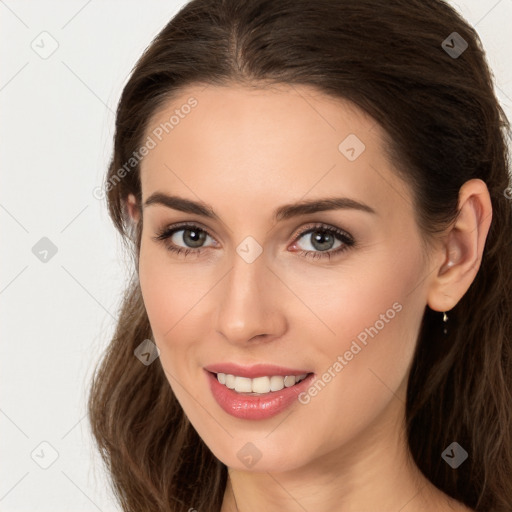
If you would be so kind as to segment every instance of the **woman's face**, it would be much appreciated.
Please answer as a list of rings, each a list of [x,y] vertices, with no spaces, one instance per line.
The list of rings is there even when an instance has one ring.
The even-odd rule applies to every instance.
[[[385,437],[398,427],[404,405],[406,381],[425,305],[430,271],[415,219],[411,191],[393,172],[383,149],[381,126],[350,103],[332,99],[306,86],[255,89],[213,86],[189,88],[153,117],[145,137],[149,150],[141,166],[143,221],[139,273],[142,293],[162,365],[172,389],[198,434],[221,461],[232,468],[260,471],[284,471],[299,468],[332,451],[355,455],[376,432]],[[174,196],[199,204],[212,215],[172,208],[164,196]],[[327,200],[337,200],[323,208],[291,209],[275,218],[275,211],[290,205]],[[295,386],[281,374],[314,374]],[[238,376],[221,385],[208,370]],[[172,247],[190,252],[186,255],[170,251]],[[282,368],[257,368],[253,365],[275,365]],[[263,392],[259,395],[247,395],[253,389]],[[167,230],[168,238],[156,239]]]

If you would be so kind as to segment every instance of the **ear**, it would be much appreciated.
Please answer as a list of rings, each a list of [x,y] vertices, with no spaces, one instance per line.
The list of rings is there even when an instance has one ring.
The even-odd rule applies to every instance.
[[[489,193],[486,185],[481,179],[472,179],[463,184],[459,192],[458,216],[448,231],[439,250],[439,263],[428,288],[428,294],[427,303],[432,310],[443,312],[448,311],[456,305],[469,288],[479,270],[485,243],[492,219],[492,206]]]
[[[134,194],[130,194],[127,196],[126,205],[127,211],[131,220],[135,224],[137,224],[140,218],[140,207],[137,203],[137,200]]]

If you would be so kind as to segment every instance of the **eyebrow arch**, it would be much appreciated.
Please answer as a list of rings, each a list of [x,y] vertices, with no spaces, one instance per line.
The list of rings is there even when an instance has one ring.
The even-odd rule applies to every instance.
[[[279,221],[302,215],[314,213],[322,211],[344,209],[353,209],[373,214],[378,214],[374,209],[367,205],[349,198],[341,197],[327,197],[329,198],[301,201],[297,203],[288,204],[278,207],[273,214],[273,220]],[[218,216],[209,205],[187,199],[177,196],[168,195],[160,192],[155,192],[144,202],[144,209],[148,206],[158,204],[187,213],[195,214],[220,221]]]

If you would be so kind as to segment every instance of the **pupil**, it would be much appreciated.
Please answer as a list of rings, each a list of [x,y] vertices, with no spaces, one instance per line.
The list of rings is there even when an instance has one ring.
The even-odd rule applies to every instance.
[[[183,236],[184,242],[191,247],[200,247],[204,241],[206,237],[206,233],[202,231],[199,231],[191,229],[185,229]],[[191,236],[187,236],[188,233]]]
[[[333,237],[331,234],[320,231],[312,232],[313,238],[313,245],[316,249],[320,250],[324,250],[332,248],[332,245],[334,241]]]

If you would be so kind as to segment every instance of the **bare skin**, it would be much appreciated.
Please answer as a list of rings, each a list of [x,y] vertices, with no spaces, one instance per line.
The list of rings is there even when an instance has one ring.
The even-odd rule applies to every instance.
[[[380,125],[353,105],[301,86],[254,90],[240,86],[220,87],[189,87],[155,115],[148,126],[148,135],[192,96],[199,102],[144,158],[141,169],[142,203],[157,191],[209,204],[219,219],[179,211],[160,204],[144,205],[139,272],[141,289],[162,364],[174,393],[197,432],[219,460],[228,466],[230,475],[221,512],[259,512],[263,510],[338,512],[448,512],[469,510],[434,487],[420,472],[408,453],[403,424],[407,378],[425,306],[448,313],[468,290],[478,270],[492,215],[489,193],[481,180],[469,180],[460,190],[458,220],[426,251],[415,219],[412,194],[407,184],[400,180],[385,154]],[[210,392],[203,367],[213,363],[230,361],[245,365],[261,362],[311,370],[319,377],[349,350],[353,341],[394,306],[399,305],[374,337],[307,404],[297,403],[273,418],[251,421],[233,417],[221,409]],[[353,208],[320,211],[276,221],[271,218],[275,207],[300,201],[342,196],[369,206],[375,213]],[[182,229],[166,240],[154,240],[161,230],[187,221],[208,232],[200,254],[178,255],[168,250],[170,244],[193,251]],[[320,224],[346,231],[356,243],[335,255],[344,242],[334,241],[330,259],[325,257],[305,229]],[[235,249],[250,235],[264,251],[250,264]],[[249,442],[257,447],[262,457],[249,469],[237,456],[239,450]],[[366,146],[357,156],[338,147],[352,133]],[[133,196],[129,197],[129,211],[134,222],[142,221]],[[304,256],[301,251],[318,254],[316,258]]]

